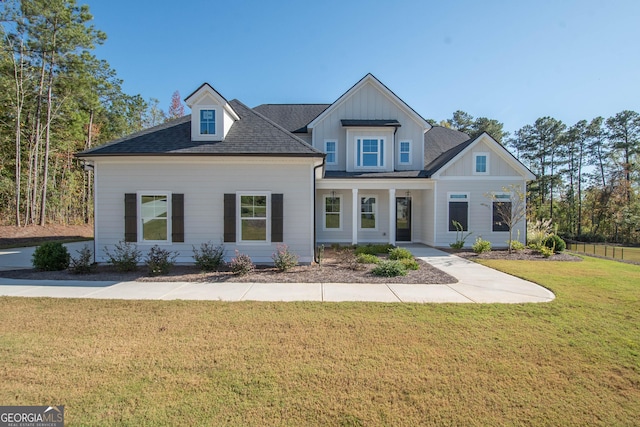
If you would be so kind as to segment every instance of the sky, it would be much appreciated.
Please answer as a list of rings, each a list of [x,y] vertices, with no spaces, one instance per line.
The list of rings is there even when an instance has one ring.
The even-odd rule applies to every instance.
[[[94,17],[92,24],[107,34],[107,41],[93,52],[115,69],[127,94],[159,99],[161,109],[168,110],[173,92],[179,90],[182,100],[206,81],[227,99],[238,99],[250,107],[266,103],[331,103],[369,72],[425,118],[439,120],[450,118],[455,110],[463,110],[475,117],[489,117],[503,122],[505,130],[512,132],[544,116],[551,116],[569,125],[598,116],[610,117],[623,110],[640,111],[640,0],[537,0],[533,1],[413,0],[376,1],[358,0],[233,0],[229,1],[209,0],[156,1],[143,0],[78,0],[78,4],[88,4]]]

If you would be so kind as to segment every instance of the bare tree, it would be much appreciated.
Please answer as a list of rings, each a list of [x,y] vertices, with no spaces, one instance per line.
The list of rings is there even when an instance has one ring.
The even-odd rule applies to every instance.
[[[486,193],[485,196],[492,202],[492,206],[501,226],[502,224],[508,229],[509,235],[508,248],[508,252],[512,253],[513,237],[513,228],[526,217],[526,195],[523,191],[520,185],[513,184],[502,188],[502,192],[496,192]],[[508,199],[501,197],[505,192],[509,195]]]

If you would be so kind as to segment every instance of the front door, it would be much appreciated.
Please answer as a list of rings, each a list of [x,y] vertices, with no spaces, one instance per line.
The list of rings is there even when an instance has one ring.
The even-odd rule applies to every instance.
[[[411,241],[411,197],[396,197],[396,241],[402,241],[404,242]]]

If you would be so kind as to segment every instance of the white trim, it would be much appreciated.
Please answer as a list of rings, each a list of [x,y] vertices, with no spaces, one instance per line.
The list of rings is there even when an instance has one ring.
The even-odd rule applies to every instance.
[[[473,152],[472,174],[475,175],[490,175],[490,154],[487,152]],[[477,170],[477,158],[484,156],[485,158],[485,170],[484,172],[480,171]]]
[[[236,244],[241,245],[251,244],[254,245],[271,245],[271,197],[272,193],[269,191],[236,191]],[[242,240],[242,228],[241,205],[241,196],[266,196],[266,214],[265,218],[266,224],[266,240]]]
[[[192,108],[192,124],[191,128],[192,130],[191,139],[194,141],[219,141],[223,139],[224,125],[224,115],[222,105],[210,105],[194,105]],[[215,133],[211,134],[200,134],[200,113],[204,110],[210,110],[215,111]]]
[[[172,207],[172,193],[169,191],[158,191],[154,190],[150,191],[143,190],[136,192],[136,219],[139,223],[137,229],[137,244],[145,245],[166,244],[172,244],[172,236],[171,234],[172,226],[171,222],[172,218],[171,205]],[[144,219],[142,215],[142,202],[141,198],[144,196],[163,196],[167,198],[166,227],[167,240],[143,240],[144,230]]]
[[[379,210],[379,199],[380,199],[377,195],[359,194],[358,197],[358,203],[357,207],[358,217],[358,231],[365,231],[363,232],[372,231],[377,231],[379,227],[379,220],[380,220],[378,212]],[[375,224],[375,228],[362,228],[362,198],[374,198],[374,210],[373,212]]]
[[[328,198],[332,198],[332,194],[328,194],[324,193],[323,196],[323,211],[322,226],[322,230],[330,232],[333,231],[343,231],[343,221],[344,205],[342,199],[342,195],[336,193],[335,198],[339,200],[340,210],[338,213],[339,221],[339,228],[326,228],[326,214],[327,216],[326,207],[326,201]],[[330,214],[335,214],[334,212]]]
[[[398,164],[401,165],[410,165],[412,162],[412,151],[413,145],[412,140],[400,140],[398,144]],[[409,145],[409,149],[407,153],[408,155],[408,161],[403,163],[402,159],[402,155],[403,153],[402,148],[402,144],[404,143],[408,143]]]
[[[331,142],[334,143],[335,150],[333,152],[334,156],[334,160],[335,161],[331,162],[327,160],[325,165],[337,165],[339,161],[338,156],[338,141],[335,139],[325,139],[324,142],[324,150],[325,154],[329,154],[329,152],[327,148],[327,144]]]
[[[354,170],[385,170],[388,168],[385,164],[385,152],[386,138],[382,136],[370,136],[354,135]],[[363,156],[364,154],[363,147],[360,148],[360,156],[358,156],[358,142],[366,140],[378,140],[377,145],[378,149],[377,154],[377,166],[365,166]],[[361,165],[357,165],[359,161]]]

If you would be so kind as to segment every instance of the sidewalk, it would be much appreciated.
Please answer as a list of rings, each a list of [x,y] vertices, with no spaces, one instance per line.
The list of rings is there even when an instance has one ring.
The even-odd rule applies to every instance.
[[[415,256],[457,278],[459,283],[449,285],[305,283],[221,283],[165,282],[65,281],[44,280],[40,281],[0,278],[0,296],[48,297],[69,298],[190,300],[248,301],[316,301],[339,302],[346,301],[440,303],[514,303],[549,302],[555,298],[553,293],[538,285],[483,266],[450,254],[419,244],[405,245]],[[0,269],[30,268],[32,248],[0,250]],[[71,253],[83,247],[85,242],[66,244]]]

